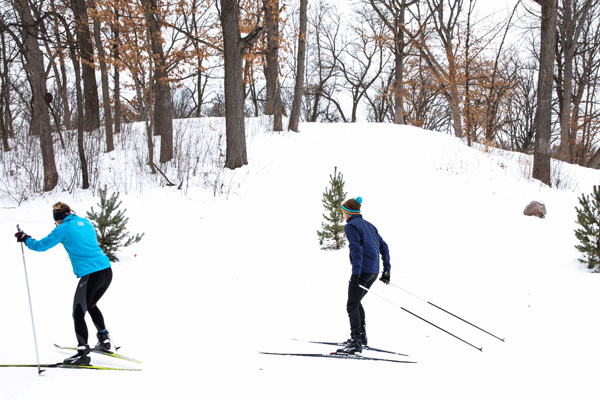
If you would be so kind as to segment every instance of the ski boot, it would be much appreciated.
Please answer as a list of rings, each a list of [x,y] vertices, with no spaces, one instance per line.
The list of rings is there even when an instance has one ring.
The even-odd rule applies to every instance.
[[[64,360],[62,364],[69,365],[89,365],[91,360],[90,356],[89,358],[90,349],[89,345],[80,345],[76,348],[78,352],[74,355]]]
[[[98,342],[95,347],[95,349],[100,351],[107,352],[112,352],[112,346],[109,334],[109,332],[105,330],[101,331],[100,330],[97,334]]]
[[[367,347],[368,345],[368,339],[366,333],[367,332],[361,332],[360,337],[356,339],[360,342],[360,343],[362,347]],[[345,341],[344,340],[343,344],[346,345],[354,339],[349,339]]]
[[[348,340],[343,348],[339,349],[334,353],[342,355],[347,355],[360,354],[362,351],[362,346],[359,338],[355,339],[353,338]]]

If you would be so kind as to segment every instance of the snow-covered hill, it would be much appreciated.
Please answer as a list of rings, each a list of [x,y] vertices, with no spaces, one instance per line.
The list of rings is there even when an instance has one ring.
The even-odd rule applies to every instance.
[[[0,394],[3,399],[64,399],[75,395],[91,399],[159,398],[231,398],[292,399],[320,398],[495,399],[596,399],[597,391],[594,375],[600,365],[600,323],[596,314],[600,298],[600,274],[591,274],[578,260],[574,235],[576,198],[600,181],[600,172],[558,163],[554,170],[562,188],[552,190],[529,178],[532,158],[497,150],[470,148],[454,137],[413,128],[379,124],[302,124],[300,134],[252,131],[248,149],[250,165],[222,178],[227,190],[215,198],[213,188],[156,187],[151,181],[119,186],[131,233],[145,232],[144,240],[120,253],[121,262],[114,264],[113,284],[100,303],[110,332],[124,354],[143,360],[143,372],[50,370],[38,377],[36,369],[3,369],[0,373]],[[504,343],[447,315],[396,288],[376,282],[373,291],[483,349],[482,353],[371,294],[364,299],[370,344],[408,354],[418,364],[397,364],[260,355],[258,351],[327,352],[331,347],[298,342],[291,339],[342,341],[350,336],[345,304],[350,267],[347,248],[336,252],[320,251],[316,232],[322,220],[322,194],[336,165],[344,175],[348,197],[363,196],[363,216],[375,224],[390,247],[393,283],[500,336]],[[36,363],[20,244],[12,238],[16,223],[36,239],[52,230],[51,204],[64,200],[82,216],[99,201],[88,191],[48,193],[17,206],[6,201],[0,210],[1,244],[3,278],[0,282],[0,363]],[[74,344],[71,310],[76,281],[62,246],[43,253],[25,252],[41,362],[57,362],[71,354],[53,349],[53,343]],[[118,168],[132,149],[119,149],[102,161],[106,166],[103,178],[110,187],[131,178],[131,168]],[[523,216],[523,208],[532,200],[544,201],[549,214],[543,219]],[[97,365],[124,365],[96,354],[92,359]],[[185,132],[193,136],[195,120]]]

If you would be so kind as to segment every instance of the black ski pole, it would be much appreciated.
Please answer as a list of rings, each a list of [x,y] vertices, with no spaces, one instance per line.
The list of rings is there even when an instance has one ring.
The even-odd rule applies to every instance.
[[[386,301],[391,304],[395,306],[412,315],[446,333],[476,349],[482,352],[482,348],[476,346],[451,333],[440,327],[427,320],[408,310],[381,296],[369,289],[361,285],[358,285],[363,289]]]
[[[23,242],[21,242],[21,245],[23,260],[25,275],[27,290],[29,302],[32,325],[34,341],[38,368],[38,375],[45,371],[42,370],[40,365],[38,348],[34,321],[32,305],[29,286],[25,258]],[[22,232],[18,224],[17,225],[17,231]]]
[[[391,285],[403,291],[420,300],[425,302],[430,305],[466,323],[494,337],[503,342],[505,342],[505,339],[499,337],[479,327],[468,321],[467,321],[460,317],[434,304],[424,299],[423,299],[416,295],[390,282],[390,286]]]

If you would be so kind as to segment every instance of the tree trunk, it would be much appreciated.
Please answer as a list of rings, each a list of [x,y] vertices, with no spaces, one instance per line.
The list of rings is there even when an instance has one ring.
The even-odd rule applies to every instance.
[[[10,151],[9,139],[9,135],[5,117],[6,110],[10,108],[10,104],[6,104],[6,93],[8,90],[9,79],[8,70],[8,61],[6,57],[6,44],[3,30],[0,34],[0,43],[2,47],[1,50],[3,65],[3,69],[0,75],[0,83],[1,87],[0,94],[0,129],[2,137],[3,149],[6,152]]]
[[[265,74],[266,82],[266,96],[265,109],[264,113],[267,115],[274,115],[274,131],[282,131],[282,104],[280,92],[279,73],[279,59],[278,55],[279,45],[279,0],[264,0],[265,16],[267,31],[267,48]]]
[[[404,105],[404,65],[405,53],[404,49],[405,45],[405,36],[404,31],[406,2],[403,0],[400,5],[398,20],[398,26],[395,33],[395,52],[394,56],[395,60],[395,67],[394,74],[395,78],[394,83],[394,124],[407,124]]]
[[[85,0],[71,0],[71,4],[74,14],[76,23],[77,39],[80,56],[82,60],[82,74],[84,90],[85,122],[84,123],[85,131],[90,132],[100,127],[98,88],[96,81],[96,73],[94,65],[94,51],[89,28],[87,8]]]
[[[244,118],[243,60],[242,43],[240,39],[239,16],[239,10],[236,0],[221,0],[222,8],[221,16],[223,31],[225,67],[225,102],[226,124],[226,140],[227,144],[225,168],[234,169],[248,164],[247,160]]]
[[[247,157],[244,118],[244,95],[243,72],[243,56],[245,52],[258,38],[263,31],[259,26],[243,39],[240,36],[239,13],[239,6],[237,0],[221,0],[221,18],[223,33],[225,68],[225,77],[224,81],[225,91],[226,137],[227,146],[225,168],[234,169],[248,164]]]
[[[542,13],[541,20],[541,30],[540,63],[538,81],[538,94],[536,116],[536,133],[534,155],[533,178],[538,179],[551,187],[551,147],[550,143],[551,135],[552,96],[553,82],[553,72],[556,38],[557,8],[557,0],[536,0],[541,6]]]
[[[3,101],[6,107],[0,111],[4,114],[4,124],[8,137],[14,138],[13,121],[11,110],[10,108],[11,102],[10,89],[9,91],[10,80],[8,60],[6,52],[6,45],[4,33],[3,31],[1,34],[2,51],[3,69],[2,74],[4,81],[3,92],[2,90]]]
[[[84,130],[85,126],[84,119],[84,101],[81,89],[82,80],[80,63],[81,55],[77,53],[75,40],[67,30],[68,43],[72,62],[75,74],[75,85],[77,109],[77,129],[78,151],[82,172],[82,189],[89,189],[89,180],[87,160],[85,156],[84,135]]]
[[[62,82],[60,90],[60,95],[63,108],[63,121],[66,130],[71,130],[72,128],[71,120],[72,116],[68,96],[68,89],[67,84],[68,80],[67,75],[67,67],[65,64],[65,59],[63,54],[61,50],[59,50],[60,70]]]
[[[110,152],[114,150],[113,135],[113,123],[109,90],[109,85],[105,51],[102,42],[100,21],[96,8],[94,0],[90,0],[90,5],[94,10],[93,21],[94,35],[100,67],[102,92],[104,115],[104,120],[106,144],[106,153]]]
[[[114,84],[114,133],[116,134],[120,133],[121,121],[121,110],[120,87],[120,73],[119,66],[115,62],[114,71],[114,78],[113,76]],[[114,41],[112,51],[114,61],[115,60],[120,60],[120,52],[119,48],[120,44],[119,19],[119,12],[117,8],[115,8],[115,23],[113,29],[113,35]]]
[[[44,175],[43,191],[50,191],[54,189],[58,182],[58,175],[55,163],[54,152],[50,127],[50,121],[47,102],[43,99],[47,92],[46,79],[44,64],[44,58],[39,46],[37,39],[39,37],[35,22],[33,19],[29,2],[26,0],[14,0],[15,8],[20,17],[22,24],[22,29],[21,33],[23,40],[23,46],[21,50],[26,61],[24,68],[26,72],[31,86],[33,111],[31,126],[32,133],[39,136],[43,163]]]
[[[294,95],[288,128],[288,129],[299,133],[299,121],[303,91],[305,67],[306,61],[306,45],[307,23],[307,10],[308,0],[300,0],[300,29],[298,39],[298,48],[297,65]]]
[[[154,58],[155,99],[153,116],[154,130],[154,134],[161,136],[160,162],[165,163],[169,161],[173,158],[173,129],[172,116],[171,91],[163,48],[160,28],[157,15],[158,8],[155,0],[143,0],[145,5],[146,18],[148,23],[149,34],[151,39],[152,51]]]

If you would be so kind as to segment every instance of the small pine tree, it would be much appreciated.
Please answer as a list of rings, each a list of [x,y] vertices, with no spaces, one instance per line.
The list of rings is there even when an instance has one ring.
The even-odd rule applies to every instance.
[[[339,250],[346,244],[346,240],[344,231],[342,209],[342,204],[347,194],[344,191],[344,182],[343,175],[337,172],[337,167],[335,167],[333,175],[330,175],[330,188],[326,188],[323,197],[322,202],[329,215],[323,214],[326,222],[322,222],[322,230],[317,232],[321,249],[327,250],[332,249]]]
[[[116,252],[122,247],[126,247],[141,240],[144,234],[132,236],[125,229],[128,219],[124,215],[126,210],[117,211],[122,202],[118,202],[119,192],[113,193],[107,200],[107,189],[105,185],[104,190],[99,190],[100,197],[99,212],[95,212],[93,206],[86,216],[92,223],[96,229],[99,246],[100,246],[111,262],[120,261],[116,256]]]
[[[581,262],[587,263],[589,269],[595,269],[595,272],[599,272],[600,260],[600,191],[598,186],[593,186],[593,193],[591,198],[584,194],[579,198],[580,208],[576,207],[577,217],[577,223],[582,227],[575,230],[575,235],[581,244],[575,246],[577,250],[584,254],[584,259],[580,259]]]

